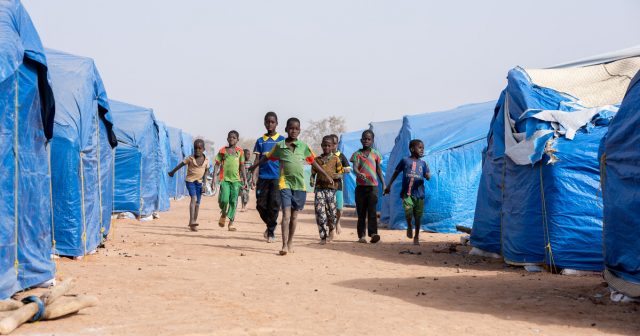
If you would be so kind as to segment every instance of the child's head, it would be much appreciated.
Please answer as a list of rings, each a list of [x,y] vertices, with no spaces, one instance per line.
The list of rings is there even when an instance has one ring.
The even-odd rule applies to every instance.
[[[321,147],[324,155],[329,154],[333,152],[334,145],[334,141],[332,136],[331,135],[327,135],[322,138]]]
[[[297,139],[300,133],[300,121],[298,118],[292,117],[287,120],[285,131],[290,139]]]
[[[228,133],[228,135],[227,140],[230,147],[234,146],[238,143],[239,139],[239,134],[237,131],[233,130]]]
[[[203,139],[196,139],[193,144],[194,154],[195,157],[199,157],[203,155],[204,151],[205,144]]]
[[[336,151],[338,146],[339,141],[339,137],[335,134],[330,134],[331,139],[332,137],[333,145],[333,151]]]
[[[251,151],[248,149],[244,149],[244,152],[245,162],[249,161],[249,160],[251,156]]]
[[[414,139],[410,141],[409,145],[409,149],[412,157],[416,158],[420,158],[424,156],[424,145],[422,141],[418,139]]]
[[[373,145],[374,141],[375,135],[373,131],[368,129],[362,132],[361,141],[362,146],[366,149],[371,147]]]
[[[268,133],[274,133],[278,124],[278,118],[276,113],[272,111],[270,111],[265,114],[264,119],[264,125]]]

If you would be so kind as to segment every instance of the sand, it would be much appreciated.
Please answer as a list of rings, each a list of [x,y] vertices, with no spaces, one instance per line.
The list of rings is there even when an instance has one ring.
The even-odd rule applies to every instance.
[[[279,257],[280,240],[278,227],[278,243],[267,244],[262,237],[265,228],[253,206],[246,212],[238,212],[235,233],[217,227],[218,209],[215,198],[203,198],[199,232],[187,231],[188,200],[172,201],[171,210],[153,221],[115,220],[107,247],[81,260],[58,259],[57,278],[74,276],[79,283],[71,293],[97,295],[101,304],[70,317],[21,326],[13,335],[329,335],[333,334],[386,335],[592,335],[610,334],[640,335],[639,304],[611,304],[601,277],[597,275],[574,277],[540,273],[531,273],[487,259],[467,255],[468,247],[459,247],[456,253],[433,253],[434,248],[459,241],[460,235],[422,233],[422,246],[414,247],[401,231],[381,230],[382,241],[377,244],[356,244],[354,211],[347,209],[343,223],[345,230],[333,243],[321,246],[310,203],[299,216],[296,253]]]

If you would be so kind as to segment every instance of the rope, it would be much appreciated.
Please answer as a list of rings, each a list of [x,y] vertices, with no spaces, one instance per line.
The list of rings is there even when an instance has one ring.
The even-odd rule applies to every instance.
[[[18,229],[19,225],[18,214],[18,203],[19,195],[18,197],[19,169],[19,151],[18,147],[19,143],[18,139],[19,125],[19,77],[16,75],[15,86],[14,109],[14,162],[15,166],[14,181],[14,214],[15,236],[15,253],[14,268],[17,277],[19,273],[18,246]]]
[[[81,189],[81,201],[83,230],[81,238],[83,245],[84,251],[83,255],[87,255],[87,243],[86,228],[86,224],[85,203],[84,205],[85,198],[84,175],[84,169],[83,160],[84,154],[80,151],[80,167]]]
[[[97,161],[98,186],[99,188],[99,208],[100,212],[99,217],[100,224],[99,239],[101,244],[103,240],[103,234],[105,230],[103,223],[103,204],[102,195],[101,170],[101,165],[100,146],[101,148],[100,135],[99,118],[100,117],[96,116],[96,125]]]
[[[47,145],[48,159],[48,163],[49,185],[50,207],[51,211],[51,229],[52,241],[51,239],[52,245],[52,258],[54,261],[55,271],[57,272],[58,268],[58,264],[56,259],[54,257],[57,253],[56,243],[55,236],[55,224],[54,213],[53,202],[52,191],[51,168],[51,144]]]
[[[140,199],[140,203],[139,214],[138,212],[139,217],[142,217],[142,213],[144,205],[144,199],[142,195],[142,155],[140,158],[140,168],[139,181]]]
[[[600,184],[602,193],[603,205],[603,211],[604,213],[605,190],[606,176],[607,178],[606,171],[606,152],[600,157]],[[606,223],[604,214],[603,212],[602,225],[603,223],[602,237],[602,241],[603,255],[606,255],[606,241],[604,238]],[[605,269],[607,268],[605,264]]]
[[[553,255],[548,225],[547,216],[546,201],[544,191],[544,187],[542,171],[542,165],[539,165],[540,187],[541,194],[542,212],[542,223],[543,225],[545,244],[546,242],[545,249],[549,258],[550,265],[552,274],[557,272]]]

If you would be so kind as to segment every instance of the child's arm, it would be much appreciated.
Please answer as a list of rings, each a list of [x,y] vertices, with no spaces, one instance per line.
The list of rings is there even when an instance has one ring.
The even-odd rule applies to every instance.
[[[267,157],[268,156],[262,156],[260,159],[255,161],[252,166],[248,168],[250,172],[253,172],[261,165],[265,163],[269,160]],[[254,177],[255,177],[255,173],[254,172]]]
[[[376,170],[377,176],[382,184],[382,187],[384,191],[386,188],[386,186],[382,172],[380,163],[378,160],[376,163]]]
[[[390,193],[390,188],[393,183],[399,174],[400,173],[397,169],[393,174],[389,182],[383,192],[383,195],[386,195]]]
[[[431,176],[430,169],[427,163],[423,161],[425,166],[424,173],[424,177],[426,180],[430,180]]]
[[[314,166],[312,166],[311,169],[310,182],[310,186],[313,187],[315,186],[315,182],[317,173]]]
[[[216,162],[214,166],[214,169],[212,183],[212,187],[213,189],[216,183],[216,177],[217,177],[219,173],[220,167],[221,166],[219,162]]]
[[[169,172],[168,173],[169,176],[172,177],[174,176],[175,172],[176,172],[180,169],[185,166],[185,164],[184,162],[180,162],[178,165]]]
[[[318,163],[314,161],[312,164],[312,168],[314,168],[319,172],[325,176],[327,180],[329,180],[332,185],[334,184],[333,178],[325,171],[324,170]]]

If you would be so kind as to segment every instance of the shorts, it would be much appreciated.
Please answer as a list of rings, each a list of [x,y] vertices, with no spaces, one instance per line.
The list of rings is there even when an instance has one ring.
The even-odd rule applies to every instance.
[[[307,195],[306,191],[298,190],[284,189],[280,189],[281,199],[281,208],[284,209],[290,208],[295,211],[299,211],[303,209],[306,201],[306,195]]]
[[[402,203],[406,218],[407,217],[412,216],[415,218],[421,218],[423,214],[424,210],[424,198],[417,198],[413,196],[407,196],[402,199]]]
[[[186,181],[186,187],[190,196],[193,197],[197,197],[197,199],[196,204],[200,204],[201,200],[202,190],[202,183],[197,181],[191,182]]]
[[[342,210],[344,206],[344,202],[343,191],[341,190],[337,190],[335,199],[336,201],[336,210],[338,210],[338,211]]]

